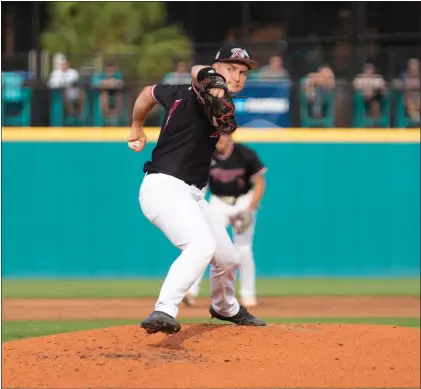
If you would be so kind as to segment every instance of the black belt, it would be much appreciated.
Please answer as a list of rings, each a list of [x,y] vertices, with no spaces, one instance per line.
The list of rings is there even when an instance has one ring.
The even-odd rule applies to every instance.
[[[200,190],[201,190],[206,187],[206,184],[198,184],[185,181],[180,179],[182,181],[186,183],[187,185],[196,187],[197,188]],[[148,175],[155,174],[159,174],[159,172],[155,171],[149,171],[145,173]],[[174,178],[178,178],[178,179],[180,178],[176,177]]]

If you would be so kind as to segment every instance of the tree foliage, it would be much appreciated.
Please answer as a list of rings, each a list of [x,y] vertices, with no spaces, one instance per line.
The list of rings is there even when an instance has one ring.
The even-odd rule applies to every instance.
[[[174,60],[179,58],[189,60],[191,53],[191,45],[188,39],[177,25],[166,25],[166,11],[165,2],[53,2],[49,3],[51,23],[42,36],[43,48],[51,53],[63,53],[69,58],[73,66],[78,66],[88,63],[94,55],[99,54],[106,58],[115,57],[120,68],[124,74],[133,76],[140,75],[149,77],[160,76],[173,69]]]

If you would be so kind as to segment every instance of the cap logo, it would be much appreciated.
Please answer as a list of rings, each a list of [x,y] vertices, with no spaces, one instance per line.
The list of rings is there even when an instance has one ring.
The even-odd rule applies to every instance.
[[[215,57],[215,59],[218,59],[220,55],[220,51],[219,50]]]
[[[230,50],[232,54],[230,58],[247,58],[248,60],[249,56],[248,53],[244,49],[238,48],[234,48]]]

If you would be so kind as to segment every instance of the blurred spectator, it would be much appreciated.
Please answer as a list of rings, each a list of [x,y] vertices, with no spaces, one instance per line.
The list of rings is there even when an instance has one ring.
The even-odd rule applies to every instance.
[[[325,65],[321,65],[316,73],[309,73],[305,81],[305,89],[307,101],[310,109],[310,116],[316,119],[319,119],[326,116],[327,112],[328,97],[336,85],[333,72],[329,66]]]
[[[105,68],[105,71],[100,74],[98,80],[98,85],[101,90],[100,95],[102,111],[105,118],[118,117],[121,115],[122,109],[122,91],[121,91],[123,84],[122,76],[117,66],[114,62],[108,62]]]
[[[187,63],[181,60],[176,63],[176,67],[174,72],[169,73],[165,76],[163,80],[164,84],[178,85],[189,84],[191,83],[191,75],[189,71],[188,72]]]
[[[406,109],[409,116],[414,122],[418,123],[420,120],[420,77],[419,60],[414,58],[413,58],[408,61],[408,67],[402,78]]]
[[[79,73],[74,69],[70,68],[70,64],[66,59],[62,58],[58,65],[58,69],[54,70],[51,74],[47,85],[52,89],[61,89],[63,92],[63,99],[67,116],[79,116],[82,114],[85,97],[84,92],[78,87]]]
[[[386,83],[384,79],[380,74],[376,74],[375,71],[374,65],[368,63],[363,66],[362,74],[357,75],[353,83],[355,90],[360,91],[363,95],[365,103],[365,108],[367,116],[375,118],[379,118],[381,114],[381,103],[384,94],[386,90]]]
[[[308,37],[308,43],[297,52],[298,57],[304,60],[303,66],[306,72],[316,72],[319,67],[324,64],[323,55],[323,51],[320,39],[317,34],[310,33]]]
[[[289,79],[290,77],[289,73],[283,66],[283,59],[279,56],[272,56],[269,60],[269,65],[261,68],[259,72],[259,79],[266,81],[276,81],[284,79]]]

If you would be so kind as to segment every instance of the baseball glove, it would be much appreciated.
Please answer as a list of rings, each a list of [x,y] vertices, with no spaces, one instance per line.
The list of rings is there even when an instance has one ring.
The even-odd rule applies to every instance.
[[[238,234],[245,232],[252,222],[252,218],[253,218],[252,214],[248,211],[242,211],[230,219],[230,221],[235,230]]]
[[[200,82],[199,99],[203,102],[207,116],[218,132],[225,134],[231,134],[236,130],[238,126],[235,119],[235,109],[232,97],[227,87],[225,78],[221,75],[215,72],[214,68],[205,68],[198,74],[198,81]],[[212,96],[209,91],[214,88],[218,88],[224,90],[225,94],[224,97],[220,98]]]

